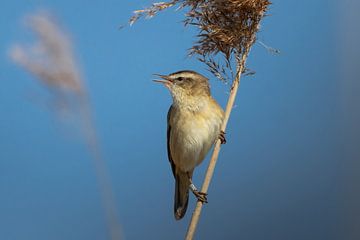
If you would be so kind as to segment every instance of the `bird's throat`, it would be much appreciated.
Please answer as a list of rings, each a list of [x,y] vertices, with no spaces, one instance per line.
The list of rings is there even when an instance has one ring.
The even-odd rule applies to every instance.
[[[183,96],[180,99],[173,96],[173,106],[181,111],[189,111],[194,113],[202,111],[208,104],[209,100],[209,96],[195,96],[197,97],[189,96]]]

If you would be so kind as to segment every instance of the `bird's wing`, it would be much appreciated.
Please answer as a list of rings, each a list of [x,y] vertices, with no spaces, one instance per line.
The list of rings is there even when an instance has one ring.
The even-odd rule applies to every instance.
[[[175,178],[176,175],[175,170],[175,166],[174,162],[172,158],[171,152],[170,145],[171,129],[170,120],[173,110],[173,106],[172,105],[169,109],[167,116],[167,147],[168,159],[171,165],[172,171]]]

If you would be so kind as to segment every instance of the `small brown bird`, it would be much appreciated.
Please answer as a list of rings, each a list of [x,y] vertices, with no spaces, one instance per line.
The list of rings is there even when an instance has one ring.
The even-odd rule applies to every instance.
[[[215,100],[211,97],[209,83],[207,78],[196,72],[187,70],[173,73],[169,75],[157,75],[163,80],[153,80],[156,82],[162,83],[169,89],[173,99],[173,103],[168,111],[167,120],[167,144],[168,158],[171,164],[173,174],[175,178],[175,190],[174,213],[176,220],[181,219],[185,214],[188,207],[189,187],[200,202],[207,202],[206,194],[198,191],[192,182],[194,168],[201,163],[212,146],[219,137],[223,144],[225,141],[224,133],[219,130],[223,121],[224,113],[222,109]]]

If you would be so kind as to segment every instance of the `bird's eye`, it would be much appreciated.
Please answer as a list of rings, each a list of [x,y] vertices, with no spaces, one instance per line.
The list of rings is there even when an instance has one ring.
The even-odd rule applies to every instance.
[[[179,81],[183,81],[185,79],[182,77],[178,77],[177,80]]]

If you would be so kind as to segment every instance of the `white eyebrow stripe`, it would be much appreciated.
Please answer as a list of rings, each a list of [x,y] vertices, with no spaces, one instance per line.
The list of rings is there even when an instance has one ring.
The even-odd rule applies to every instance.
[[[188,72],[182,72],[184,73],[179,73],[172,75],[171,76],[171,77],[176,78],[180,77],[189,78],[194,78],[195,74]]]

